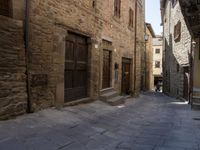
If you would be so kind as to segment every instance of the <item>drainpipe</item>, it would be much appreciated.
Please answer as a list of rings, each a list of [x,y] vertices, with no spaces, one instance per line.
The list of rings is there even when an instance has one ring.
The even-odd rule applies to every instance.
[[[136,50],[137,46],[136,47],[137,39],[137,0],[135,2],[135,38],[134,53],[134,93],[136,93],[136,62],[137,64],[136,58],[136,54],[137,54]]]
[[[30,84],[31,86],[30,79],[30,54],[29,39],[29,32],[30,14],[29,16],[30,10],[30,0],[26,0],[25,3],[26,3],[25,6],[25,20],[24,27],[25,25],[24,34],[25,47],[26,63],[26,74],[27,78],[26,79],[27,95],[27,113],[31,113],[32,112],[31,103],[30,97],[31,93],[30,95],[31,90],[30,87],[31,87]]]
[[[144,74],[145,78],[144,82],[144,86],[143,90],[146,91],[147,91],[148,87],[147,86],[147,42],[149,41],[145,41],[145,45],[144,58]],[[147,35],[145,22],[144,24],[145,36]],[[146,40],[146,39],[145,38],[145,40]]]
[[[191,65],[190,70],[190,88],[189,99],[189,103],[193,102],[192,101],[193,93],[194,79],[194,59],[195,61],[194,55],[196,47],[195,48],[196,44],[193,40],[193,38],[191,38],[191,47],[190,62],[190,67]]]

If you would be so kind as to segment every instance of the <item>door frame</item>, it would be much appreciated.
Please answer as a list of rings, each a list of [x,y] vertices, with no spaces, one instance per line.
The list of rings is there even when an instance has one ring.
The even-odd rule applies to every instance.
[[[121,92],[122,94],[126,94],[127,93],[123,93],[123,64],[126,63],[130,65],[130,73],[129,84],[129,88],[132,89],[132,85],[131,87],[132,83],[132,64],[133,60],[130,58],[122,57],[122,61],[121,74]]]
[[[114,67],[113,60],[115,59],[113,57],[114,53],[113,55],[114,48],[112,44],[112,41],[111,41],[107,39],[102,39],[101,49],[100,54],[100,72],[98,73],[100,73],[99,77],[100,75],[99,80],[100,80],[99,83],[100,83],[99,85],[100,89],[99,87],[99,93],[102,90],[106,90],[103,87],[103,51],[106,50],[110,51],[111,52],[110,61],[110,88],[114,87],[113,86],[113,73],[114,73],[112,68]]]
[[[113,53],[112,55],[112,50],[104,49],[103,50],[103,51],[102,64],[103,62],[102,67],[102,83],[101,81],[102,87],[101,85],[102,88],[100,89],[105,89],[113,87],[112,86],[112,64],[113,66],[112,62],[113,58],[112,59]],[[108,51],[109,53],[109,58],[110,56],[109,61],[110,61],[109,68],[110,73],[109,76],[110,76],[109,79],[109,87],[103,88],[103,80],[104,70],[103,72],[104,66],[104,51]]]
[[[69,35],[71,34],[77,36],[79,36],[85,38],[87,46],[87,62],[86,77],[87,81],[86,85],[87,83],[86,87],[87,86],[86,88],[87,96],[84,98],[83,99],[90,97],[90,79],[89,79],[91,75],[90,76],[91,68],[89,64],[91,61],[91,45],[90,40],[91,38],[83,34],[71,31],[68,30],[65,38],[65,45],[68,38],[70,41],[69,37],[70,39]],[[78,99],[67,101],[65,95],[66,94],[65,91],[65,82],[64,85],[64,103],[68,103],[75,102],[79,100],[81,99]],[[66,63],[64,63],[64,83],[66,79],[65,73],[66,65],[65,67]],[[64,58],[66,62],[66,46],[65,48],[65,54]]]

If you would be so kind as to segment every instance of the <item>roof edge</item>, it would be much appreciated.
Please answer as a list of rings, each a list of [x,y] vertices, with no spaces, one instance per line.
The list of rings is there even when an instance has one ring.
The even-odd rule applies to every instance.
[[[157,37],[156,36],[156,35],[151,24],[149,23],[145,23],[147,28],[148,28],[153,38]]]

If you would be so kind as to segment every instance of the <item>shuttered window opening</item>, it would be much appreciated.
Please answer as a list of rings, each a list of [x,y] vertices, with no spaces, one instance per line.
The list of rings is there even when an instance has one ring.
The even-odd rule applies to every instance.
[[[132,27],[133,29],[133,20],[134,16],[133,18],[134,14],[134,13],[132,9],[130,7],[129,12],[129,27]]]
[[[155,61],[155,68],[160,68],[160,61]]]
[[[156,49],[155,53],[156,51],[156,54],[160,54],[160,49]]]
[[[121,0],[115,0],[114,3],[114,16],[119,17],[120,17],[121,9]]]
[[[0,0],[0,15],[6,16],[9,17],[10,15],[10,0]]]
[[[172,5],[174,8],[177,2],[177,0],[172,0]]]
[[[180,41],[181,35],[181,23],[179,20],[178,22],[174,27],[174,40],[176,41]]]

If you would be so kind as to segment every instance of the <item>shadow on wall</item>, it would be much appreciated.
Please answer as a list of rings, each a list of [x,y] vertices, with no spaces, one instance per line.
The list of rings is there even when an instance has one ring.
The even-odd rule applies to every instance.
[[[178,59],[174,54],[173,47],[173,41],[172,34],[170,34],[168,41],[165,37],[165,44],[164,42],[165,48],[163,54],[163,92],[172,96],[179,97],[183,97],[186,99],[188,99],[189,93],[189,67],[187,66],[182,66],[182,64],[179,64]],[[181,54],[179,54],[180,56],[181,58]],[[188,55],[190,55],[189,53]],[[189,56],[188,58],[190,58]]]

